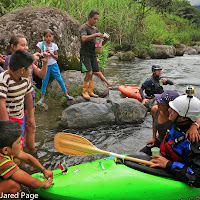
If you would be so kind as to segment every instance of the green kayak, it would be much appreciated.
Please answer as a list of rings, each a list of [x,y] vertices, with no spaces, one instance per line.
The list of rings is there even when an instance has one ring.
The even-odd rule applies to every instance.
[[[188,185],[173,178],[173,176],[159,169],[155,169],[139,164],[134,164],[131,166],[133,162],[128,161],[126,165],[120,163],[116,163],[114,157],[109,157],[91,162],[69,167],[67,173],[62,173],[61,169],[53,171],[54,175],[53,182],[56,184],[47,189],[36,189],[32,191],[39,194],[43,198],[49,200],[81,199],[88,199],[98,200],[102,199],[107,200],[129,200],[127,199],[136,200],[179,200],[200,199],[200,188],[195,188]],[[40,172],[32,175],[40,180],[44,180],[44,176]]]

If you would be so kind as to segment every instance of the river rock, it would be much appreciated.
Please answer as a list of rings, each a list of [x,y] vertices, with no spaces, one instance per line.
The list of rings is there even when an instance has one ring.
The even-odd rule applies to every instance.
[[[152,45],[151,51],[150,49],[149,52],[149,56],[154,59],[162,59],[173,58],[175,56],[176,52],[176,50],[174,46],[170,45]]]
[[[186,48],[186,46],[182,44],[178,44],[174,45],[174,46],[176,50],[175,56],[183,56],[185,52]]]
[[[198,54],[196,49],[192,47],[187,46],[186,49],[185,53],[189,55],[197,55]]]
[[[123,124],[128,123],[132,124],[136,123],[141,122],[143,121],[145,117],[147,112],[147,108],[137,100],[135,99],[129,98],[126,98],[122,99],[115,99],[117,100],[112,99],[110,102],[112,106],[112,109],[115,115],[117,125],[118,124]]]
[[[118,61],[119,59],[120,58],[116,56],[112,56],[108,58],[108,60],[113,61]]]
[[[111,106],[108,106],[104,104],[100,104],[88,102],[83,102],[85,103],[81,103],[73,105],[69,107],[62,112],[61,122],[61,126],[62,125],[69,128],[85,128],[94,127],[103,124],[112,124],[115,122],[115,118],[114,114],[111,110]]]
[[[118,52],[114,55],[116,56],[122,61],[131,61],[135,59],[135,55],[132,51],[128,51],[126,52]]]
[[[197,54],[200,54],[200,46],[196,45],[191,48],[194,48],[197,52]]]
[[[61,125],[62,125],[67,128],[87,128],[97,126],[101,124],[123,124],[127,123],[132,124],[138,123],[143,121],[146,115],[147,111],[146,107],[138,101],[134,99],[129,98],[119,99],[110,99],[106,101],[100,99],[99,97],[99,103],[87,102],[80,103],[72,105],[65,109],[62,113],[61,121]]]
[[[61,69],[65,69],[68,67],[75,68],[79,68],[79,62],[77,58],[79,55],[80,44],[79,31],[80,23],[64,11],[56,8],[50,7],[26,7],[18,9],[14,10],[0,17],[0,52],[4,54],[7,45],[12,35],[18,33],[23,33],[27,39],[30,52],[34,53],[38,42],[43,40],[43,34],[44,30],[50,28],[54,33],[54,41],[58,46],[60,50],[59,53],[59,65]]]
[[[81,71],[64,71],[66,72],[62,72],[61,75],[65,84],[67,89],[77,87],[77,86],[82,87],[85,74],[80,72]],[[104,97],[108,95],[109,91],[109,89],[105,82],[100,79],[99,76],[95,75],[93,75],[94,87],[94,93],[99,95],[100,97]],[[47,87],[47,91],[52,94],[58,96],[63,96],[63,93],[57,81],[56,80],[52,80],[54,81]]]
[[[62,105],[62,107],[66,108],[72,105],[85,102],[89,102],[101,104],[105,104],[107,103],[107,99],[103,98],[97,98],[91,97],[89,101],[85,99],[81,96],[78,96],[74,98],[73,101],[69,100],[65,100]]]

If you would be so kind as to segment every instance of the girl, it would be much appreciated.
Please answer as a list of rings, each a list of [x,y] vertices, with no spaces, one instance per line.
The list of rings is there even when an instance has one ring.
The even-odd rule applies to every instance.
[[[50,55],[48,63],[48,68],[47,73],[45,77],[42,81],[41,94],[41,99],[36,103],[39,105],[43,103],[44,101],[44,96],[46,92],[46,88],[48,83],[50,74],[52,74],[57,81],[60,85],[67,99],[71,100],[74,98],[70,96],[69,96],[67,92],[67,90],[64,83],[60,73],[59,67],[56,60],[58,59],[58,55],[57,50],[58,50],[58,46],[54,43],[52,41],[54,37],[53,32],[49,29],[48,29],[44,31],[44,41],[40,42],[36,45],[37,47],[37,51],[42,54],[47,51]]]
[[[32,83],[33,90],[32,94],[33,100],[33,117],[32,115],[33,122],[31,126],[27,124],[28,114],[26,107],[26,105],[24,105],[25,117],[25,132],[26,144],[31,154],[35,153],[37,150],[35,147],[35,135],[36,127],[34,114],[35,106],[35,91]],[[18,34],[11,37],[9,44],[7,47],[7,53],[12,54],[12,52],[17,51],[15,50],[21,49],[27,51],[28,51],[28,46],[27,41],[24,35],[22,34]],[[43,65],[41,69],[39,68],[35,65],[32,66],[32,68],[30,76],[31,81],[33,84],[33,80],[32,73],[33,73],[39,77],[42,78],[44,78],[47,72],[47,67],[49,54],[46,51],[44,54]],[[41,56],[40,53],[36,52],[34,55],[35,61],[38,61],[40,56]],[[6,64],[7,70],[9,67],[9,62],[10,56],[9,54],[6,58]]]

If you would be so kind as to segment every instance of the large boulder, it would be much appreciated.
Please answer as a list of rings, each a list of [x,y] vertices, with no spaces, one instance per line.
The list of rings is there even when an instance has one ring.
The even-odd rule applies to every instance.
[[[197,54],[200,54],[200,46],[198,45],[194,45],[196,46],[191,47],[197,51]]]
[[[186,54],[191,55],[197,55],[198,53],[196,49],[192,47],[187,46],[185,52]]]
[[[110,103],[111,103],[113,112],[114,112],[116,118],[116,122],[117,124],[121,124],[130,123],[130,124],[134,123],[138,123],[143,121],[145,117],[147,112],[147,108],[137,100],[132,98],[126,98],[122,99],[115,99],[117,100],[112,99]]]
[[[79,32],[80,23],[64,11],[51,7],[25,7],[10,12],[4,15],[0,19],[0,52],[4,54],[7,45],[12,35],[18,33],[23,33],[27,39],[30,52],[35,52],[36,46],[38,42],[43,40],[43,34],[44,30],[50,28],[54,33],[54,41],[58,46],[60,50],[58,53],[59,55],[59,64],[62,70],[68,68],[75,69],[79,69],[79,62],[77,58],[79,54],[80,45]]]
[[[88,102],[89,103],[85,102],[86,103],[81,103],[73,105],[69,107],[62,112],[62,115],[61,120],[62,120],[61,124],[66,127],[73,128],[83,128],[94,127],[98,125],[105,124],[113,124],[115,121],[115,117],[109,106],[108,106],[104,104],[100,104]]]
[[[176,53],[176,50],[174,46],[170,45],[152,45],[152,46],[148,53],[149,53],[149,56],[154,59],[165,59],[174,57]]]
[[[65,84],[67,89],[72,88],[78,86],[82,87],[85,74],[84,74],[79,71],[64,71],[66,72],[62,72],[61,75]],[[93,75],[94,87],[94,93],[98,94],[100,97],[104,97],[109,94],[109,89],[105,82],[100,79],[97,75]],[[63,94],[63,93],[57,81],[56,80],[52,80],[54,81],[48,86],[47,91],[52,94],[58,96],[62,96]]]
[[[100,103],[89,102],[85,102],[72,105],[65,109],[62,113],[61,121],[61,125],[62,125],[67,128],[86,128],[93,127],[97,126],[101,124],[127,124],[125,123],[133,124],[138,123],[143,121],[146,115],[147,111],[146,107],[138,101],[134,99],[129,98],[119,99],[111,99],[106,102],[104,100],[100,100],[102,98],[99,98],[99,102]]]
[[[176,50],[176,52],[175,56],[183,56],[185,52],[186,48],[186,46],[182,44],[178,44],[174,45],[174,46]]]

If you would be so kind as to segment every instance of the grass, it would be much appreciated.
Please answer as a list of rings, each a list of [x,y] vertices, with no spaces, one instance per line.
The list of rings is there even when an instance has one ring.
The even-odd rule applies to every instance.
[[[106,32],[110,34],[111,46],[129,44],[131,49],[135,52],[140,51],[144,49],[148,49],[150,44],[155,42],[159,42],[162,44],[170,44],[168,45],[179,43],[187,44],[191,41],[200,41],[200,27],[188,20],[179,17],[173,14],[161,13],[157,12],[154,8],[148,6],[144,7],[136,1],[130,0],[1,0],[1,13],[5,13],[20,7],[29,6],[52,6],[64,10],[77,20],[82,24],[86,22],[88,14],[91,9],[95,9],[100,13],[97,28],[102,32]]]

